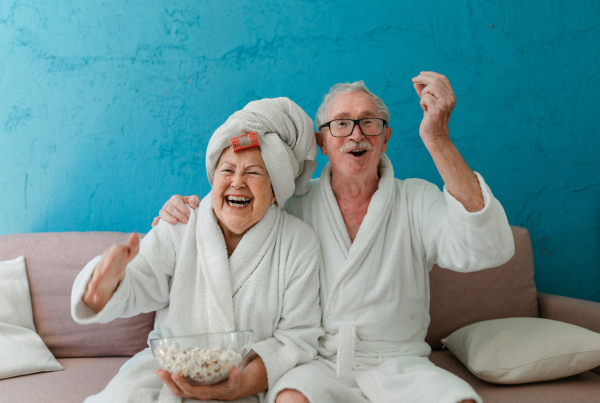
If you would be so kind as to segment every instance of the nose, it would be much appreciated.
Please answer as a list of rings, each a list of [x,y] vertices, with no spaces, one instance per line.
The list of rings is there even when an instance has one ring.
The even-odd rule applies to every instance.
[[[246,186],[245,179],[245,175],[242,173],[238,171],[232,177],[231,183],[231,187],[238,189],[242,188]]]
[[[353,140],[358,143],[359,142],[363,139],[364,136],[358,124],[355,124],[354,128],[353,128],[352,132],[348,138]]]

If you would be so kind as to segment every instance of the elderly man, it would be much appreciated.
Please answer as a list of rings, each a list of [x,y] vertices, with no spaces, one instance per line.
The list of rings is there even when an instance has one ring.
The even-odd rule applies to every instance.
[[[480,398],[467,383],[429,362],[430,347],[425,341],[429,320],[429,287],[428,274],[434,264],[457,271],[468,272],[501,265],[514,254],[514,240],[503,209],[481,176],[469,168],[449,137],[448,123],[456,98],[446,77],[433,72],[423,72],[412,80],[424,113],[419,133],[445,183],[443,192],[431,183],[418,179],[395,180],[393,168],[385,152],[392,133],[388,107],[361,82],[335,85],[325,97],[316,117],[318,147],[330,159],[319,180],[312,180],[309,193],[289,199],[285,209],[311,225],[320,238],[324,263],[321,275],[321,302],[325,335],[320,340],[318,359],[290,370],[269,392],[270,401],[285,402],[481,402]],[[184,202],[197,206],[198,199],[175,196],[161,210],[161,217],[173,223],[178,219],[186,221]]]

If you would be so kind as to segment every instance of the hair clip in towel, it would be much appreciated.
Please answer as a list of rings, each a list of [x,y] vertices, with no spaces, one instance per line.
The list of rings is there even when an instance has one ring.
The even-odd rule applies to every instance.
[[[259,146],[259,140],[256,132],[247,133],[230,139],[231,144],[234,152],[236,152],[250,148],[257,147]]]

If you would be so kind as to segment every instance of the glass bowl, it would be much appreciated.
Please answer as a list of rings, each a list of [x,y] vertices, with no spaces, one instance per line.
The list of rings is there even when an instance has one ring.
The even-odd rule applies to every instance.
[[[228,378],[233,367],[239,366],[251,349],[253,334],[253,330],[243,330],[245,331],[232,332],[212,333],[188,336],[151,339],[150,346],[153,354],[162,369],[172,374],[178,374],[184,377],[190,385],[209,385],[220,382]]]

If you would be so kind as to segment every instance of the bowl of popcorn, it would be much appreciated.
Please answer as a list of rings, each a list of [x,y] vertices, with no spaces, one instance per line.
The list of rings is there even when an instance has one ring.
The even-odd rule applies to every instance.
[[[251,330],[234,332],[212,333],[189,336],[150,339],[150,347],[161,368],[171,374],[178,374],[184,377],[190,385],[210,385],[227,379],[232,369],[239,366],[251,349],[253,334]]]

